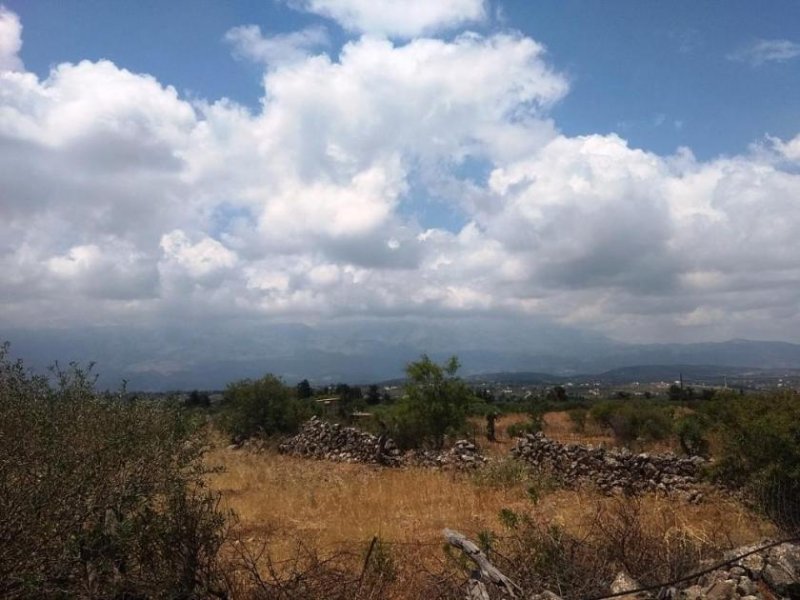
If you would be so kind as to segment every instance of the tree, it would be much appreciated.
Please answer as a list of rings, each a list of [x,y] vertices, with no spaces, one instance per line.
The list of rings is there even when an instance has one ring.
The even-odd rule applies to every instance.
[[[567,399],[567,392],[565,388],[560,385],[556,385],[548,391],[547,396],[548,400],[552,400],[558,402],[565,402]]]
[[[335,393],[338,397],[337,404],[337,416],[342,419],[349,421],[352,417],[353,413],[363,408],[362,393],[361,388],[357,386],[351,386],[347,384],[341,383],[336,385],[335,389]]]
[[[186,406],[191,407],[210,407],[210,399],[208,394],[204,392],[200,392],[197,390],[193,390],[189,395],[185,402]]]
[[[313,394],[312,387],[307,379],[303,379],[302,381],[297,384],[297,395],[298,399],[304,399],[311,398]]]
[[[474,399],[471,391],[456,375],[460,365],[455,355],[442,365],[438,365],[426,355],[422,355],[420,360],[408,364],[405,371],[408,378],[404,396],[397,405],[395,438],[402,445],[409,446],[430,445],[438,449],[442,449],[447,434],[457,432],[465,426],[468,407]]]
[[[375,405],[379,404],[381,400],[381,396],[378,385],[374,384],[371,384],[368,389],[366,399],[367,405]]]
[[[258,434],[267,436],[279,433],[292,433],[298,430],[300,424],[313,413],[309,402],[294,399],[289,389],[274,375],[269,374],[257,380],[247,379],[230,384],[225,391],[225,409],[223,417],[223,424],[233,438],[245,438]]]

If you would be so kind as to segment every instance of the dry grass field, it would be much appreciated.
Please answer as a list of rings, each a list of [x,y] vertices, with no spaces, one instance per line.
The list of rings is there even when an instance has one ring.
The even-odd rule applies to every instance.
[[[270,452],[256,453],[219,447],[208,456],[209,464],[225,467],[223,471],[212,476],[211,485],[222,493],[224,506],[236,512],[243,537],[252,542],[264,542],[275,559],[280,560],[293,552],[298,542],[324,553],[355,545],[366,545],[375,534],[387,542],[425,545],[427,554],[440,554],[441,532],[445,526],[473,536],[485,530],[502,531],[499,515],[503,508],[557,522],[578,535],[598,513],[608,508],[611,501],[590,491],[546,490],[535,504],[527,492],[532,482],[509,479],[500,472],[495,483],[490,476],[479,478],[471,474],[419,468],[388,469],[356,464],[343,464],[289,457]],[[770,527],[732,500],[712,495],[707,502],[697,506],[654,496],[647,497],[643,503],[643,518],[653,527],[668,532],[682,531],[691,537],[721,547],[739,545],[763,538],[771,532]]]
[[[376,536],[391,549],[396,580],[379,597],[396,599],[417,597],[424,589],[419,573],[442,573],[454,567],[443,551],[442,529],[447,527],[461,531],[473,539],[488,531],[501,535],[508,533],[501,521],[501,511],[509,510],[542,523],[556,524],[577,537],[598,536],[597,525],[630,517],[631,502],[604,497],[589,489],[575,490],[558,489],[505,456],[512,445],[504,430],[525,417],[521,415],[505,415],[498,421],[499,442],[486,449],[495,462],[479,474],[419,468],[395,469],[294,458],[271,451],[256,452],[228,449],[222,442],[207,456],[210,465],[224,468],[211,477],[211,486],[222,493],[223,506],[236,514],[238,543],[256,548],[278,564],[297,556],[298,547],[324,558],[346,553],[356,573],[371,539]],[[696,506],[674,498],[646,496],[636,503],[636,521],[651,545],[663,546],[668,555],[672,544],[688,542],[709,551],[727,549],[760,540],[774,533],[771,526],[731,499],[709,490],[706,502]],[[566,413],[549,413],[545,420],[545,433],[559,440],[598,443],[596,432],[576,434]],[[600,440],[610,445],[613,439]]]

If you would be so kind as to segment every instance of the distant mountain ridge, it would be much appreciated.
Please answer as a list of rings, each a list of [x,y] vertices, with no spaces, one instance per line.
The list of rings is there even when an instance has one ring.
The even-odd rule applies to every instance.
[[[367,383],[402,378],[404,366],[426,352],[436,361],[457,354],[462,364],[463,377],[503,373],[511,379],[533,378],[548,384],[569,378],[602,376],[607,381],[676,379],[683,370],[685,377],[740,376],[749,370],[800,370],[800,344],[776,341],[735,340],[684,344],[627,344],[597,335],[554,325],[526,323],[516,326],[490,320],[468,319],[459,322],[389,321],[330,323],[313,326],[289,323],[274,326],[242,327],[233,331],[221,323],[218,334],[191,330],[102,328],[74,331],[0,331],[0,340],[10,340],[12,356],[23,358],[28,366],[40,372],[55,361],[96,362],[101,386],[115,388],[125,379],[132,390],[219,389],[234,380],[274,373],[291,383],[307,378],[317,385],[340,382]]]

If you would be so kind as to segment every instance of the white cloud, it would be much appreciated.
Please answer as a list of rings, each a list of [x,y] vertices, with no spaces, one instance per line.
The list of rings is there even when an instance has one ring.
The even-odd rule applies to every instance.
[[[769,62],[776,62],[780,63],[795,59],[800,57],[800,44],[786,39],[759,39],[751,43],[728,55],[729,60],[746,62],[756,67]]]
[[[270,36],[264,36],[257,25],[245,25],[230,29],[225,35],[225,40],[233,46],[235,54],[243,58],[273,66],[299,61],[315,53],[318,49],[326,47],[329,43],[328,35],[325,29],[321,27],[311,27],[295,32]]]
[[[337,317],[486,315],[499,319],[547,319],[589,327],[629,339],[667,338],[688,332],[697,338],[788,331],[800,324],[799,256],[800,138],[764,141],[744,155],[699,162],[687,149],[667,157],[633,148],[619,135],[565,136],[548,117],[549,108],[568,92],[568,80],[548,66],[542,46],[518,34],[463,34],[449,41],[421,39],[402,44],[367,36],[345,44],[339,56],[299,54],[279,58],[263,48],[265,98],[255,114],[229,101],[188,103],[172,87],[105,61],[57,65],[45,79],[26,72],[0,72],[0,325],[41,327],[43,315],[75,324],[157,322],[191,315],[204,323],[217,318],[316,320]],[[415,208],[442,201],[466,224],[457,231],[434,228],[417,218]],[[463,176],[467,161],[479,162],[490,174],[487,180]],[[253,35],[253,58],[262,37]]]
[[[437,32],[468,24],[481,22],[487,18],[486,0],[292,0],[288,0],[289,5],[297,9],[317,14],[334,20],[347,30],[360,33],[380,34],[392,37],[409,38],[421,35],[429,35]]]
[[[23,69],[23,64],[19,56],[19,52],[22,46],[22,27],[17,15],[0,5],[0,72],[5,71],[18,71]]]

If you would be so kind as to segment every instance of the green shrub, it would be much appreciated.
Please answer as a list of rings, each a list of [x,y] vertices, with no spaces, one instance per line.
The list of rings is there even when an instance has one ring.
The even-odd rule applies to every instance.
[[[311,400],[296,398],[294,392],[284,385],[282,381],[273,375],[267,375],[257,380],[243,380],[230,384],[225,391],[224,404],[221,420],[222,427],[234,439],[244,439],[255,435],[268,436],[285,433],[295,433],[303,421],[313,416],[313,405]]]
[[[800,530],[800,395],[793,392],[775,392],[767,394],[742,396],[722,395],[702,406],[703,414],[711,423],[711,435],[716,441],[714,475],[718,480],[728,485],[745,488],[761,506],[778,524],[793,530]]]
[[[683,416],[675,422],[675,432],[678,437],[683,452],[688,455],[708,456],[709,452],[709,426],[708,419],[703,415],[694,413]]]
[[[611,430],[615,438],[621,443],[628,444],[638,440],[647,441],[663,440],[670,436],[673,430],[673,408],[646,401],[622,400],[612,400],[599,403],[590,410],[590,414],[593,420],[601,426]]]
[[[185,598],[209,595],[221,582],[216,556],[223,541],[224,516],[217,507],[218,498],[204,487],[207,469],[201,459],[205,446],[202,436],[191,428],[178,409],[95,394],[92,374],[73,365],[67,371],[56,371],[57,386],[53,387],[46,378],[28,375],[21,363],[8,360],[8,345],[0,348],[0,558],[0,598]]]
[[[456,376],[459,366],[457,358],[453,357],[443,365],[436,364],[427,355],[423,355],[420,360],[407,365],[406,372],[408,379],[404,395],[393,407],[390,418],[393,439],[404,448],[429,446],[439,449],[443,447],[447,435],[465,432],[470,408],[476,401],[469,387]]]

